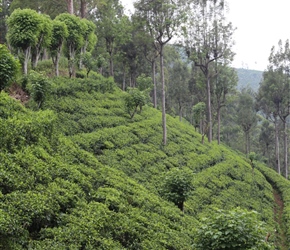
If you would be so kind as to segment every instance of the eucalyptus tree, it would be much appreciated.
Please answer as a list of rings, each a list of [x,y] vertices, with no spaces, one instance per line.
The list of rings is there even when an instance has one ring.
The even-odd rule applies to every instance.
[[[279,123],[280,121],[278,113],[277,105],[275,104],[275,100],[279,100],[281,95],[280,89],[275,87],[278,85],[279,79],[279,73],[275,72],[271,69],[263,73],[263,79],[258,90],[257,98],[257,108],[261,111],[263,115],[266,119],[274,124],[275,132],[275,162],[277,173],[281,174],[280,152],[279,133]]]
[[[217,121],[217,136],[218,144],[220,144],[220,138],[221,116],[221,109],[225,107],[227,104],[228,100],[227,96],[235,92],[235,89],[237,85],[238,79],[237,73],[235,69],[228,66],[228,65],[222,63],[218,63],[220,64],[217,64],[217,71],[220,73],[216,75],[215,82],[215,84],[213,88],[213,95],[214,93],[212,104],[213,102],[213,106],[216,111]]]
[[[50,53],[55,69],[55,75],[58,76],[59,76],[59,60],[61,55],[61,51],[63,44],[65,40],[68,36],[68,31],[67,27],[65,23],[57,20],[53,20],[52,23],[52,35],[51,42],[48,49],[49,49]]]
[[[8,30],[7,36],[9,44],[14,48],[23,52],[23,70],[24,74],[27,74],[28,68],[28,63],[31,53],[31,47],[36,46],[39,40],[40,34],[42,30],[42,19],[41,15],[34,10],[28,9],[16,9],[7,20]]]
[[[144,23],[145,30],[149,32],[151,36],[158,45],[160,58],[160,70],[162,89],[162,115],[163,137],[163,144],[166,145],[167,143],[166,115],[165,108],[165,93],[164,66],[163,58],[164,56],[164,47],[177,33],[178,29],[185,20],[184,3],[182,0],[139,0],[134,3],[136,13]]]
[[[269,63],[267,71],[264,74],[264,79],[260,86],[259,92],[261,101],[263,105],[262,107],[264,111],[267,109],[268,114],[270,114],[270,118],[274,119],[276,131],[276,151],[278,148],[278,122],[277,118],[279,118],[283,124],[284,152],[284,162],[285,176],[288,180],[288,142],[287,123],[287,119],[290,114],[290,51],[289,42],[287,39],[284,45],[284,47],[281,39],[278,44],[278,48],[276,51],[274,46],[271,51],[269,59]],[[278,152],[276,152],[276,160],[278,160]],[[279,165],[277,171],[280,172]]]
[[[188,66],[188,64],[180,59],[179,60],[171,61],[171,67],[168,71],[169,76],[168,91],[168,96],[171,101],[175,104],[176,104],[180,121],[182,121],[183,114],[183,110],[188,104],[190,99],[189,82],[190,72]]]
[[[124,44],[128,39],[128,33],[126,33],[127,28],[128,24],[128,17],[123,15],[123,7],[118,0],[108,0],[98,7],[95,13],[98,40],[99,42],[99,47],[105,47],[109,62],[109,75],[114,77],[114,57],[116,53],[116,48],[117,44]]]
[[[253,93],[251,89],[244,89],[246,88],[242,89],[238,96],[237,117],[237,123],[242,129],[244,133],[245,137],[245,153],[248,155],[250,152],[250,133],[257,123],[257,116],[255,108],[254,98]]]
[[[232,61],[233,57],[232,47],[233,43],[232,37],[234,29],[231,23],[226,23],[224,12],[225,6],[225,0],[198,0],[196,1],[189,1],[188,5],[189,17],[187,26],[184,30],[184,38],[182,42],[186,49],[188,57],[194,62],[195,66],[200,68],[204,75],[206,82],[207,98],[206,102],[207,110],[208,136],[208,141],[212,142],[212,118],[211,95],[211,79],[216,76],[218,72],[211,73],[210,67],[214,62],[221,61],[227,61],[228,65]]]
[[[84,41],[82,34],[83,30],[83,26],[80,18],[70,14],[66,13],[63,13],[59,15],[54,19],[65,23],[67,27],[68,31],[68,36],[66,37],[65,48],[65,52],[68,59],[69,75],[71,77],[73,76],[74,72],[74,68],[76,56],[77,53],[83,45]]]
[[[156,63],[159,56],[159,45],[157,41],[150,34],[146,29],[146,25],[144,23],[145,21],[137,15],[132,15],[132,21],[135,25],[137,32],[136,37],[136,41],[138,45],[138,46],[142,48],[145,59],[148,61],[151,67],[151,74],[153,85],[153,104],[154,108],[157,108],[157,91],[156,70]]]

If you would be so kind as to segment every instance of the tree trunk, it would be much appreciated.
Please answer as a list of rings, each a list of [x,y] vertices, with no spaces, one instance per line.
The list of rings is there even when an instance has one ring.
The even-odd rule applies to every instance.
[[[74,13],[74,11],[73,0],[66,0],[67,4],[67,9],[69,14],[73,15]]]
[[[207,68],[206,76],[206,80],[207,96],[207,115],[208,131],[208,141],[211,142],[212,140],[212,121],[211,104],[211,95],[210,82],[210,78],[209,73]]]
[[[155,60],[153,60],[152,63],[152,73],[153,89],[154,87],[153,92],[153,102],[154,108],[157,108],[157,89],[156,78],[155,73],[156,75],[155,69],[156,65],[155,64]]]
[[[109,65],[110,63],[110,76],[114,77],[114,70],[113,67],[114,69],[113,62],[112,53],[111,55],[110,53]]]
[[[280,155],[279,142],[279,134],[277,121],[277,117],[275,117],[274,126],[275,124],[275,148],[276,164],[278,174],[281,174],[280,160],[279,153]]]
[[[161,76],[162,92],[162,117],[163,135],[163,145],[166,145],[167,143],[167,135],[166,120],[166,116],[165,95],[165,83],[164,79],[163,58],[163,49],[164,45],[162,44],[160,44],[160,72]]]
[[[125,91],[126,87],[126,71],[124,68],[123,77],[122,90]]]
[[[86,0],[81,0],[81,4],[80,9],[81,18],[86,18],[87,6]]]
[[[24,56],[23,71],[26,76],[28,72],[28,64],[30,56],[31,51],[31,47],[30,46],[24,50]]]
[[[181,123],[182,121],[182,107],[179,103],[179,119]]]
[[[288,181],[288,141],[287,128],[287,124],[286,117],[284,121],[283,120],[284,132],[284,163],[285,173],[285,177]]]
[[[220,107],[218,107],[217,110],[217,117],[218,123],[217,134],[218,144],[220,144]]]

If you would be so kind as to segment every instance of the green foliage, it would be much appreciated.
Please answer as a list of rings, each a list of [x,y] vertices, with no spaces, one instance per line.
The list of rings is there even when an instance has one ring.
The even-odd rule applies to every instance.
[[[127,111],[132,119],[136,113],[139,106],[139,108],[140,114],[142,111],[142,107],[145,105],[146,97],[144,93],[138,89],[134,88],[131,88],[127,91],[129,92],[129,96],[128,94],[125,99],[125,104]]]
[[[140,91],[148,90],[152,90],[153,87],[152,78],[145,75],[146,74],[141,74],[136,80],[137,86]]]
[[[253,211],[250,212],[243,209],[237,208],[230,211],[218,210],[215,212],[208,215],[210,216],[201,220],[200,227],[196,230],[195,245],[196,249],[207,250],[212,250],[229,249],[227,250],[238,249],[242,250],[251,249],[258,249],[262,250],[271,249],[271,245],[264,241],[266,233],[262,223],[258,218],[258,214]]]
[[[190,195],[191,192],[193,188],[192,183],[193,175],[191,170],[186,168],[178,169],[180,168],[174,168],[165,174],[165,176],[163,182],[162,195],[168,200],[172,202],[179,207],[180,210],[183,211],[183,205],[186,200]]]
[[[51,84],[49,79],[41,73],[39,73],[35,71],[31,71],[28,78],[29,78],[29,82],[27,86],[28,91],[30,92],[31,96],[33,99],[37,104],[37,108],[41,108],[45,100],[49,93]]]
[[[23,49],[36,45],[39,36],[41,21],[41,17],[35,10],[27,9],[16,9],[7,20],[8,30],[7,38],[9,42],[13,47]]]
[[[15,77],[20,67],[18,60],[17,61],[9,51],[5,45],[0,44],[0,91],[7,87]]]

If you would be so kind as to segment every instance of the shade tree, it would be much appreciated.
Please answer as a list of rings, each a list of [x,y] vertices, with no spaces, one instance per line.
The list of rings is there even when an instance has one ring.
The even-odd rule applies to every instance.
[[[71,15],[67,13],[64,13],[59,15],[54,19],[65,23],[67,27],[68,33],[68,35],[65,41],[64,48],[65,54],[68,60],[69,76],[72,77],[74,73],[75,70],[74,65],[75,67],[76,56],[79,52],[84,43],[84,40],[82,32],[83,32],[82,28],[83,28],[80,18],[73,15]]]
[[[141,19],[144,24],[145,28],[153,39],[158,45],[159,52],[160,58],[160,71],[162,90],[162,116],[163,138],[163,144],[166,145],[167,143],[166,114],[165,95],[165,90],[164,67],[164,47],[177,33],[178,29],[184,21],[185,17],[184,6],[183,1],[174,0],[172,1],[164,1],[158,0],[154,1],[146,0],[140,0],[135,2],[136,15]]]
[[[214,62],[223,61],[231,62],[233,58],[233,54],[232,49],[233,41],[232,37],[234,29],[231,23],[226,23],[224,12],[225,5],[224,0],[206,0],[204,1],[188,1],[188,21],[186,26],[183,30],[183,36],[181,43],[185,46],[187,54],[197,68],[198,66],[205,76],[206,90],[207,93],[206,98],[207,112],[208,134],[208,139],[210,143],[212,140],[212,125],[213,123],[212,118],[211,95],[211,81],[218,73],[218,71],[211,71],[210,68]]]
[[[9,44],[16,50],[23,52],[22,58],[23,58],[22,62],[24,75],[28,73],[28,63],[31,53],[32,47],[36,46],[39,39],[42,28],[42,23],[43,19],[42,19],[40,14],[33,10],[29,9],[16,9],[7,20],[8,30],[7,36]]]

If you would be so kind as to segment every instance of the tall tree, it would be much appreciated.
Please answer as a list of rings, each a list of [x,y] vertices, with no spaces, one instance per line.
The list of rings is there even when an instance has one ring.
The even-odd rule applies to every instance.
[[[41,27],[42,20],[41,15],[34,10],[28,9],[16,9],[7,20],[8,29],[8,33],[7,35],[8,41],[12,47],[23,52],[23,70],[24,74],[27,74],[28,68],[28,63],[31,53],[31,48],[37,44],[40,34],[42,26]]]
[[[125,16],[123,16],[123,8],[119,1],[120,0],[108,0],[103,4],[99,6],[96,12],[96,17],[97,35],[99,40],[100,46],[105,46],[108,55],[109,61],[109,75],[114,77],[114,58],[116,46],[117,43],[122,43],[128,38],[126,33],[124,34],[123,30],[126,30],[128,18]]]
[[[190,11],[188,24],[185,30],[183,45],[185,45],[188,56],[194,62],[195,66],[199,67],[205,76],[206,82],[207,98],[206,102],[207,108],[208,137],[208,141],[212,142],[212,118],[211,95],[211,80],[218,72],[211,73],[210,67],[213,62],[221,60],[230,62],[233,58],[233,54],[231,50],[232,44],[233,46],[232,35],[234,30],[231,23],[226,23],[224,13],[224,0],[199,0],[197,1],[189,1],[189,6],[188,8]]]
[[[261,83],[260,90],[261,97],[267,105],[268,108],[272,111],[272,115],[275,120],[275,125],[277,130],[277,115],[283,124],[284,142],[284,164],[285,176],[288,180],[288,142],[287,123],[287,119],[290,114],[290,53],[289,40],[286,40],[284,46],[281,39],[278,44],[278,48],[277,50],[273,47],[269,58],[269,62],[268,71],[264,75],[264,81]],[[276,133],[276,141],[277,139],[277,131]]]
[[[213,91],[214,95],[213,105],[216,111],[217,121],[217,136],[218,144],[220,144],[220,137],[221,117],[221,109],[225,107],[227,104],[227,96],[234,92],[237,85],[238,79],[237,74],[235,69],[230,67],[227,65],[220,63],[218,64],[217,65],[217,71],[219,72],[216,76],[215,83]]]
[[[52,59],[55,69],[55,72],[56,76],[59,76],[59,60],[61,55],[61,51],[63,44],[65,40],[68,35],[68,30],[66,24],[63,22],[55,20],[53,20],[52,23],[52,37],[51,42],[49,46],[49,49]]]
[[[262,81],[260,85],[256,99],[257,99],[257,108],[261,111],[265,118],[274,124],[275,132],[275,162],[277,173],[281,174],[280,154],[279,131],[279,123],[278,106],[275,104],[278,99],[279,101],[281,95],[281,91],[277,88],[279,80],[279,74],[270,69],[264,72]]]
[[[242,89],[239,95],[238,103],[237,116],[237,122],[241,127],[244,133],[245,137],[245,153],[248,155],[250,152],[250,133],[254,126],[256,125],[257,121],[257,117],[255,109],[254,100],[253,94],[251,89],[244,89],[246,88]]]
[[[165,91],[164,66],[163,58],[164,56],[164,47],[173,37],[176,34],[179,27],[183,22],[185,17],[185,13],[182,9],[183,5],[181,0],[154,0],[156,1],[148,0],[140,0],[135,2],[136,13],[143,21],[144,19],[145,28],[150,34],[153,39],[157,42],[159,46],[160,64],[160,70],[162,89],[162,115],[163,137],[163,144],[166,145],[167,143],[166,114],[165,97]]]
[[[42,14],[41,16],[40,14],[41,19],[40,28],[38,38],[36,43],[32,48],[32,65],[33,69],[35,69],[38,63],[41,52],[48,47],[51,41],[52,29],[52,21],[48,15],[46,15]]]
[[[83,27],[81,23],[80,18],[73,15],[67,13],[63,13],[58,16],[55,20],[57,20],[65,23],[67,27],[68,31],[68,36],[66,39],[65,51],[68,59],[69,72],[69,76],[72,77],[74,73],[74,69],[76,53],[79,52],[80,49],[84,42],[82,34],[83,30]]]

